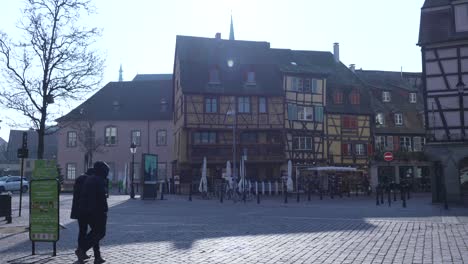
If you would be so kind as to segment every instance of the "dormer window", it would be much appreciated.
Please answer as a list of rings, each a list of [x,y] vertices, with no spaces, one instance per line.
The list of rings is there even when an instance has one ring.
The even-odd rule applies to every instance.
[[[459,4],[454,6],[455,22],[456,31],[459,32],[467,32],[468,30],[468,4],[464,3],[466,4]]]
[[[165,98],[163,98],[162,100],[161,98],[160,104],[161,112],[166,112],[167,110],[167,102]]]
[[[383,91],[382,94],[382,101],[385,102],[390,102],[391,100],[391,95],[389,91]]]
[[[247,83],[250,84],[255,84],[256,82],[256,76],[254,71],[252,70],[250,71],[248,71],[247,74]]]
[[[376,116],[376,120],[375,120],[377,128],[378,127],[383,127],[385,123],[385,121],[384,114],[382,113],[377,113]]]
[[[410,93],[409,95],[409,99],[410,103],[416,103],[417,101],[417,94],[415,93]]]
[[[216,67],[212,67],[214,68],[210,69],[209,76],[209,83],[218,84],[220,83],[219,69]]]
[[[342,104],[343,102],[343,93],[340,91],[335,91],[333,95],[333,98],[334,104]]]
[[[400,113],[395,113],[394,115],[394,119],[395,125],[403,125],[403,115]]]
[[[358,91],[352,91],[349,96],[350,98],[350,103],[353,105],[359,105],[360,103],[360,95]]]

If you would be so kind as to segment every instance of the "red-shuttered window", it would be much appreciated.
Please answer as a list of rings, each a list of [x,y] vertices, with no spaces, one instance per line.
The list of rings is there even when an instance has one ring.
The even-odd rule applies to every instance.
[[[340,91],[335,91],[333,95],[333,98],[334,104],[342,104],[343,102],[343,93]]]
[[[350,129],[357,128],[358,126],[358,124],[357,117],[351,116],[344,116],[342,120],[343,123],[342,124],[343,128]]]
[[[342,155],[352,155],[352,144],[345,143],[343,144],[342,145]]]
[[[358,91],[352,91],[349,96],[350,102],[351,104],[355,105],[359,105],[360,103],[360,95]]]

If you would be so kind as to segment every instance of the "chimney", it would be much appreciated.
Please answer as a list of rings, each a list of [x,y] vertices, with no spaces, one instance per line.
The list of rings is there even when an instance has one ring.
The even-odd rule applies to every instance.
[[[355,72],[355,68],[356,70],[355,65],[356,64],[351,64],[350,63],[349,68],[352,72]]]
[[[339,47],[339,43],[334,43],[334,57],[336,62],[339,62],[340,60]]]
[[[216,32],[215,39],[221,39],[221,33],[218,32],[217,34]]]

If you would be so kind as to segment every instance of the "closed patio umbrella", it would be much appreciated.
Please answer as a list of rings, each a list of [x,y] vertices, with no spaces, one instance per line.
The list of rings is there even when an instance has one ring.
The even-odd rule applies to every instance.
[[[292,172],[292,163],[290,159],[288,162],[288,169],[287,173],[288,171],[287,180],[287,190],[288,192],[292,192],[293,191],[293,187]]]

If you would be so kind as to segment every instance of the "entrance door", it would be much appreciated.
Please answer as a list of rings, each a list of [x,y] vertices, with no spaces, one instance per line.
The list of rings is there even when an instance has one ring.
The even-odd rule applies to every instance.
[[[395,167],[393,166],[379,166],[378,169],[378,183],[381,184],[386,185],[396,181],[395,180]]]

